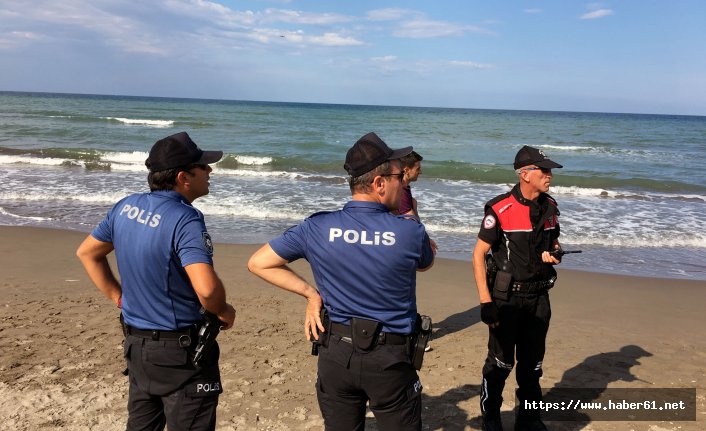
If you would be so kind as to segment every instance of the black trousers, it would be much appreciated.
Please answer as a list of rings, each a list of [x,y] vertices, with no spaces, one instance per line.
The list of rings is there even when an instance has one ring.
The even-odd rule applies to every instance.
[[[128,335],[125,341],[124,350],[129,372],[128,422],[126,430],[163,430],[166,425],[170,431],[185,430],[214,430],[216,423],[216,412],[218,397],[222,390],[218,365],[219,351],[217,345],[211,350],[203,368],[197,369],[191,364],[188,349],[180,346],[177,340],[155,340]]]
[[[495,328],[489,328],[488,354],[483,369],[483,380],[481,388],[481,410],[484,416],[499,416],[503,398],[502,394],[506,380],[515,364],[515,354],[517,359],[516,378],[518,386],[517,396],[521,406],[523,401],[541,401],[542,395],[539,380],[542,375],[542,363],[545,352],[545,343],[551,314],[551,310],[548,293],[544,292],[540,294],[526,295],[513,293],[507,301],[495,299],[500,311],[500,325]],[[525,413],[521,407],[520,414]]]
[[[344,341],[338,336],[330,335],[328,347],[320,347],[318,363],[318,376],[316,386],[319,405],[325,424],[325,429],[330,431],[347,430],[363,431],[365,427],[365,415],[367,402],[377,421],[378,429],[387,431],[392,430],[421,430],[421,395],[422,387],[418,376],[409,359],[405,345],[379,345],[369,352],[356,352],[351,344]]]

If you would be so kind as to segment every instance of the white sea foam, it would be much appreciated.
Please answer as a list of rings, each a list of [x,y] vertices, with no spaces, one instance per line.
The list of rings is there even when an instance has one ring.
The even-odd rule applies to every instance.
[[[207,215],[216,215],[227,216],[244,217],[269,220],[285,220],[300,221],[310,215],[310,212],[285,209],[276,206],[272,206],[270,210],[266,205],[249,204],[226,205],[200,201],[195,201],[194,206]]]
[[[0,164],[29,164],[34,165],[57,166],[61,165],[69,161],[68,159],[58,158],[50,158],[48,157],[44,158],[20,155],[0,155]]]
[[[158,128],[163,128],[170,127],[174,125],[174,120],[159,120],[139,119],[135,119],[116,117],[100,117],[104,119],[118,121],[125,124],[132,125],[140,125]]]
[[[0,199],[16,201],[73,201],[89,203],[106,203],[113,204],[127,195],[123,192],[105,193],[76,193],[72,194],[62,193],[54,193],[25,190],[26,191],[0,192]]]
[[[462,224],[436,223],[424,223],[425,227],[428,232],[439,232],[459,234],[472,234],[476,232],[478,227],[473,225],[469,223]]]
[[[132,152],[109,152],[101,153],[101,160],[112,162],[122,163],[129,164],[140,164],[144,167],[144,162],[148,156],[148,152],[138,151],[134,151]]]
[[[705,249],[706,247],[706,236],[696,236],[692,237],[682,236],[678,238],[661,236],[656,234],[652,237],[643,237],[639,238],[629,237],[609,237],[602,235],[578,235],[562,234],[561,241],[574,245],[591,245],[605,247],[630,248],[679,248],[683,247]]]
[[[0,207],[0,215],[5,215],[14,218],[18,219],[22,219],[36,221],[49,221],[53,219],[46,217],[27,216],[23,216],[11,213],[4,209],[5,208]]]
[[[223,175],[243,177],[254,177],[277,178],[283,178],[293,180],[302,180],[314,178],[329,178],[329,179],[344,178],[339,175],[316,174],[298,172],[276,171],[265,171],[246,169],[237,169],[221,168],[216,164],[214,167],[214,175]]]
[[[252,156],[236,155],[235,157],[236,161],[240,164],[249,165],[263,165],[270,164],[274,160],[270,157],[260,157]]]
[[[614,191],[609,191],[604,189],[598,188],[587,188],[575,186],[552,186],[550,194],[555,195],[563,195],[586,196],[609,197],[616,197],[620,195],[620,194]]]
[[[583,146],[561,145],[557,145],[545,144],[543,145],[539,145],[540,148],[545,149],[557,150],[570,151],[592,151],[597,150],[596,148],[587,146]]]

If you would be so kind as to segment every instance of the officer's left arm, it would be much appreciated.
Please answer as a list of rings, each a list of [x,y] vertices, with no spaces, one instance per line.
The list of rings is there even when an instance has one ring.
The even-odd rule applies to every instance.
[[[422,247],[422,251],[419,265],[417,269],[418,272],[423,272],[431,269],[434,263],[436,251],[435,250],[435,244],[428,236],[425,231],[423,239]]]
[[[81,243],[77,250],[76,255],[80,260],[93,283],[105,296],[119,306],[122,293],[121,287],[110,267],[108,262],[107,257],[114,249],[113,243],[100,241],[90,235]]]
[[[541,256],[543,262],[555,265],[561,263],[561,258],[553,257],[548,251],[544,251]],[[554,233],[555,237],[553,238],[552,245],[552,250],[560,250],[561,246],[558,240],[560,233],[560,228],[558,223],[555,228]]]
[[[251,256],[248,262],[248,267],[249,271],[266,281],[276,286],[307,298],[307,304],[304,329],[307,340],[312,336],[317,340],[319,339],[318,332],[324,332],[324,327],[320,317],[320,311],[323,303],[318,290],[287,266],[288,261],[279,256],[272,248],[270,244],[266,244]]]

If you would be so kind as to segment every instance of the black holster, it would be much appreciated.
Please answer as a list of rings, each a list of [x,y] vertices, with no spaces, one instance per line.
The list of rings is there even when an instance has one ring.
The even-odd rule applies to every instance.
[[[313,335],[310,332],[310,340],[312,344],[311,349],[311,355],[318,356],[320,346],[327,347],[330,335],[331,327],[331,322],[328,315],[326,308],[322,305],[320,312],[320,318],[324,327],[325,332],[318,332],[319,340],[314,339]]]
[[[491,295],[494,299],[507,300],[509,299],[510,291],[510,287],[512,283],[512,273],[505,271],[499,269],[491,254],[486,254],[485,258],[486,270],[486,277],[487,285],[490,291]]]
[[[491,290],[494,285],[496,275],[499,268],[497,266],[492,256],[493,255],[489,253],[485,255],[485,259],[486,277],[487,285]]]
[[[432,331],[432,321],[429,316],[417,314],[417,317],[410,347],[410,359],[412,364],[416,370],[420,370],[422,366],[425,349],[431,337]]]
[[[122,312],[121,312],[119,317],[119,321],[121,326],[122,333],[123,331],[124,338],[127,338],[128,334],[128,329],[123,316]]]

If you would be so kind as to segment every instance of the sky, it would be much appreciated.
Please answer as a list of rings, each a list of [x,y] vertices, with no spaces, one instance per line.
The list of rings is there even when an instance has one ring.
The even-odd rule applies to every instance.
[[[560,0],[397,0],[211,0],[31,0],[0,0],[0,90],[245,100],[411,106],[706,115],[706,3],[702,0],[618,0],[599,2]]]

